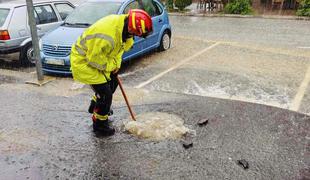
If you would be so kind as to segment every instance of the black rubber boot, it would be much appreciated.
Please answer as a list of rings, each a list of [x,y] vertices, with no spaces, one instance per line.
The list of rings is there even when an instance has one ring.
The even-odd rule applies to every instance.
[[[91,115],[92,114],[94,110],[96,103],[94,100],[91,100],[90,107],[89,105],[88,111]],[[113,115],[113,111],[111,108],[110,111],[108,113],[109,116]]]
[[[115,129],[109,125],[109,121],[107,120],[97,120],[93,121],[93,128],[94,132],[99,133],[101,134],[99,135],[110,136],[111,136],[115,134]]]
[[[108,113],[109,116],[113,115],[113,110],[111,108]]]

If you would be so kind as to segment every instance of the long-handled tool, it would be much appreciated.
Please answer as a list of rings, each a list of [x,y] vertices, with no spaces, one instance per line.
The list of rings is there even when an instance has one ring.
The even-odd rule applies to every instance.
[[[122,84],[121,80],[118,75],[116,77],[121,90],[123,96],[125,100],[130,113],[133,120],[136,121],[136,119],[130,105],[124,90]]]

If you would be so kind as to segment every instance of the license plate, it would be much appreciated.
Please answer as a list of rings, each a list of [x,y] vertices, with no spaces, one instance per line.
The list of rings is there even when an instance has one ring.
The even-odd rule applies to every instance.
[[[46,58],[45,61],[46,64],[58,65],[62,65],[63,67],[64,63],[64,60],[62,59],[56,59]]]

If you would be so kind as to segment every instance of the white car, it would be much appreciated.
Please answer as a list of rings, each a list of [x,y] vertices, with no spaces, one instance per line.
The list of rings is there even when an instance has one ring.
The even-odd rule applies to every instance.
[[[26,2],[25,0],[21,1],[12,1],[0,3],[0,54],[9,54],[18,52],[20,53],[19,58],[22,65],[26,65],[35,63],[33,59],[33,52],[30,29],[29,26]],[[50,1],[34,1],[34,7],[35,15],[39,37],[43,36],[47,32],[55,29],[62,24],[64,20],[70,12],[74,9],[74,5],[67,1],[58,0]]]

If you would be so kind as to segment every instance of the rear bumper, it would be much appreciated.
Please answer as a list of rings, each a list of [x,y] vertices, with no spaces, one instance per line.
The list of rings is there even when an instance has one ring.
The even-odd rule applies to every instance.
[[[1,47],[0,45],[0,54],[9,54],[13,53],[20,52],[21,48],[22,47],[17,46],[7,47]]]

